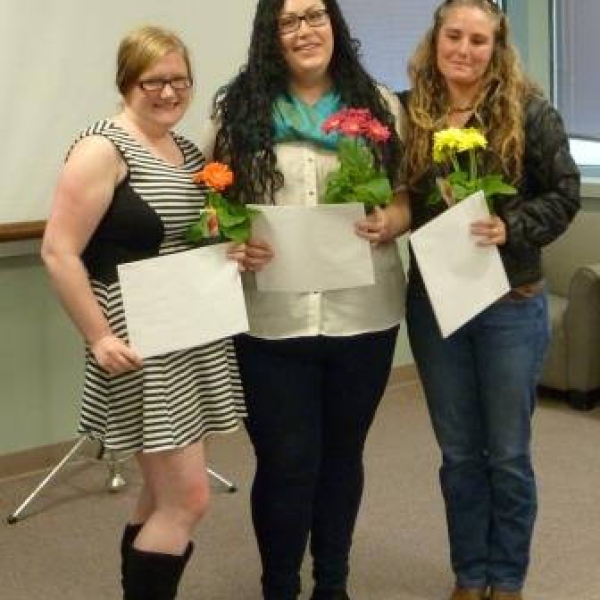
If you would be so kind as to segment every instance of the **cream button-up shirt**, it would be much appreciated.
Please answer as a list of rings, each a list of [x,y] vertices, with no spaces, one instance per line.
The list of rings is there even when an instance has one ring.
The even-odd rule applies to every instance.
[[[243,274],[245,296],[251,335],[267,339],[277,339],[308,336],[347,336],[388,329],[398,324],[404,316],[405,296],[405,279],[396,243],[392,242],[372,248],[375,281],[373,285],[331,291],[303,293],[263,292],[257,290],[254,273]],[[284,185],[275,193],[275,204],[280,205],[297,205],[312,206],[317,205],[325,190],[327,175],[339,166],[336,153],[304,141],[278,143],[276,147],[277,164],[284,177]],[[395,118],[398,134],[403,138],[404,113],[397,98],[386,89],[380,88]],[[211,159],[218,126],[217,122],[211,121],[206,126],[200,146],[207,160]]]

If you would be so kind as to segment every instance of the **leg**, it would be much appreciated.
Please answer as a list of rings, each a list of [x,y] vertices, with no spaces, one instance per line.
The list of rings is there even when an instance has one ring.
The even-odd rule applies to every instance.
[[[511,591],[519,590],[523,585],[529,561],[530,547],[537,507],[536,488],[530,450],[531,434],[531,418],[535,402],[535,390],[548,340],[548,332],[545,295],[539,295],[532,299],[497,303],[481,315],[478,348],[481,359],[479,369],[487,423],[492,494],[492,518],[489,539],[489,579],[493,588]]]
[[[124,585],[126,600],[171,600],[175,598],[178,584],[193,547],[189,540],[194,526],[204,513],[208,503],[208,485],[202,444],[198,443],[182,449],[153,453],[141,453],[137,456],[144,479],[144,488],[135,513],[143,518],[147,517],[126,557]]]
[[[269,341],[240,335],[236,343],[248,411],[247,428],[256,453],[257,464],[251,499],[253,521],[263,568],[262,582],[265,600],[291,600],[296,598],[300,589],[299,573],[306,546],[311,520],[315,484],[320,458],[320,412],[322,379],[318,355],[319,341],[315,338]]]
[[[136,539],[135,547],[141,550],[154,551],[176,554],[182,554],[187,546],[193,529],[208,507],[209,487],[206,469],[203,444],[197,443],[181,449],[154,453],[139,453],[137,457],[147,489],[153,500],[155,506],[154,510],[145,521],[144,526]],[[144,504],[149,505],[149,499],[142,497],[138,505],[138,510],[144,510]]]
[[[314,560],[314,575],[318,597],[333,598],[324,594],[345,589],[349,569],[348,563],[352,537],[363,490],[363,449],[367,434],[389,377],[397,331],[395,327],[387,331],[344,338],[330,338],[326,340],[327,360],[323,393],[322,424],[322,457],[315,499],[311,533],[311,549]]]
[[[422,381],[435,434],[442,453],[443,462],[440,471],[440,481],[445,503],[452,564],[459,588],[485,588],[487,584],[488,534],[491,515],[490,483],[487,466],[484,416],[478,397],[478,385],[471,333],[471,324],[467,324],[448,338],[442,339],[427,296],[409,293],[407,308],[407,321],[411,346]]]

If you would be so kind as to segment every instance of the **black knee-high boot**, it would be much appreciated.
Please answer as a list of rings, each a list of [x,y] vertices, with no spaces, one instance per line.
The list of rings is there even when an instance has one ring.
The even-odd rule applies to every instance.
[[[144,551],[131,547],[126,562],[126,569],[124,583],[124,600],[174,600],[176,596],[179,582],[188,561],[193,551],[193,545],[190,541],[183,555],[175,555]]]
[[[129,552],[133,544],[135,539],[142,528],[144,524],[127,524],[123,531],[120,548],[121,556],[121,581],[124,592],[125,588],[125,575],[127,567],[127,561],[129,554]]]

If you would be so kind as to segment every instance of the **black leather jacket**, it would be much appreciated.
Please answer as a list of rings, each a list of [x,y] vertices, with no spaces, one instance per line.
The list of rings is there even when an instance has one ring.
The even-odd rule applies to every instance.
[[[508,240],[499,249],[511,286],[515,287],[536,282],[542,279],[541,262],[541,248],[554,240],[563,233],[580,207],[580,173],[569,151],[568,139],[560,115],[548,101],[540,97],[533,97],[528,101],[524,116],[525,146],[523,176],[516,195],[497,198],[495,204],[496,211],[506,224]],[[444,205],[427,205],[427,197],[435,184],[433,173],[428,173],[409,191],[412,216],[412,230],[417,229],[444,210]],[[422,281],[414,257],[411,251],[410,274],[411,286],[422,287]],[[399,96],[405,104],[407,97],[404,93]]]

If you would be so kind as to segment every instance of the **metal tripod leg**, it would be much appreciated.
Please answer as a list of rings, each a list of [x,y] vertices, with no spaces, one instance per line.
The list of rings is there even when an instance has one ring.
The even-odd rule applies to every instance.
[[[237,486],[232,482],[213,470],[207,467],[208,474],[217,480],[221,483],[226,486],[228,492],[233,493],[237,491]]]
[[[14,524],[18,522],[21,514],[43,489],[47,485],[53,480],[62,469],[78,452],[85,443],[91,439],[87,435],[82,435],[63,458],[42,481],[17,509],[6,519],[9,524]],[[111,451],[106,452],[102,446],[97,456],[98,460],[105,460],[108,466],[109,474],[106,486],[109,491],[114,492],[118,491],[126,485],[126,481],[123,477],[120,471],[120,465],[123,459],[118,459],[115,453]]]
[[[120,458],[118,456],[117,452],[110,450],[107,451],[102,444],[97,457],[100,460],[104,460],[107,465],[109,473],[106,483],[106,487],[109,492],[118,492],[128,484],[121,471],[120,465],[131,457],[131,455],[126,455]]]
[[[64,457],[52,470],[35,489],[15,511],[6,519],[9,524],[14,524],[19,520],[19,516],[21,513],[47,484],[51,482],[59,472],[79,450],[82,446],[89,439],[85,436],[81,436],[74,445]]]

